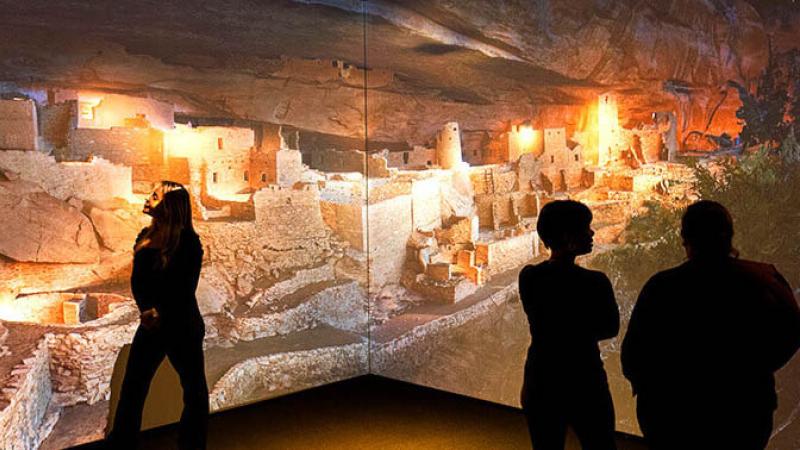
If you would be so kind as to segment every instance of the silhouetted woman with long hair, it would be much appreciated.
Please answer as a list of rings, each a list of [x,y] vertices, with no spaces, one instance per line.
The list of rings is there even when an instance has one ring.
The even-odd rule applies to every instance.
[[[168,357],[180,377],[183,394],[184,407],[179,426],[179,448],[184,449],[205,449],[209,408],[208,391],[204,370],[203,341],[205,328],[195,295],[202,262],[203,252],[199,237],[193,227],[189,192],[181,185],[170,181],[163,181],[145,202],[143,212],[153,217],[151,224],[140,232],[135,242],[131,285],[131,289],[140,312],[140,324],[133,338],[114,422],[108,441],[112,448],[135,448],[141,425],[143,408],[151,380],[164,357]]]
[[[541,263],[524,267],[519,275],[519,291],[523,308],[528,318],[532,340],[527,356],[521,402],[526,415],[534,450],[563,450],[568,426],[572,427],[584,450],[615,450],[613,405],[598,345],[599,341],[617,336],[619,326],[619,313],[610,281],[603,273],[582,268],[575,263],[576,256],[591,253],[593,232],[591,228],[592,214],[588,207],[576,201],[564,200],[549,203],[542,208],[537,223],[538,235],[551,251],[550,259]]]

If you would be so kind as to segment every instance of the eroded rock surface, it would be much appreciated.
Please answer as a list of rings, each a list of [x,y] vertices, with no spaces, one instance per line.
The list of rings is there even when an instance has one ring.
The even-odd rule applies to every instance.
[[[4,212],[0,217],[0,229],[5,230],[0,236],[0,254],[17,261],[28,262],[67,263],[88,263],[97,262],[99,255],[99,248],[91,222],[75,207],[51,196],[32,183],[22,182],[0,182],[0,209]]]
[[[774,37],[773,51],[780,52],[797,46],[798,7],[785,1],[769,5],[754,1],[546,1],[528,2],[451,1],[368,2],[365,62],[362,3],[337,0],[279,1],[263,7],[244,4],[241,0],[220,2],[200,1],[189,15],[181,3],[145,1],[126,4],[100,14],[88,3],[3,2],[17,14],[0,17],[0,79],[29,86],[32,79],[51,84],[121,90],[175,102],[179,112],[266,121],[345,136],[363,136],[365,118],[371,139],[423,142],[443,123],[457,117],[465,132],[493,131],[520,117],[538,117],[543,126],[581,126],[581,109],[599,93],[610,90],[625,94],[626,100],[620,106],[622,115],[635,123],[646,122],[654,111],[679,110],[682,137],[692,129],[716,133],[735,127],[738,98],[725,87],[729,79],[748,85],[767,64],[770,36]],[[364,108],[364,86],[369,88],[367,113]]]

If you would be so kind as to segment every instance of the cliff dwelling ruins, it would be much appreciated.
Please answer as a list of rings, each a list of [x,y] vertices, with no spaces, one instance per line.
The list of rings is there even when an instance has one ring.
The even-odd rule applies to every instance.
[[[691,11],[625,2],[577,11],[554,1],[546,15],[537,10],[522,18],[486,2],[409,2],[368,2],[375,8],[354,12],[346,1],[275,2],[274,8],[253,8],[232,0],[219,5],[201,1],[196,16],[185,15],[180,3],[142,4],[101,17],[86,6],[76,7],[85,19],[61,6],[45,11],[35,1],[2,20],[0,47],[0,219],[0,448],[59,448],[101,438],[112,393],[111,376],[118,353],[136,329],[139,317],[128,286],[132,245],[139,230],[148,224],[140,206],[155,184],[165,179],[182,183],[191,191],[195,224],[206,251],[197,295],[206,325],[207,374],[213,411],[371,372],[404,379],[425,371],[420,362],[444,337],[493,333],[473,324],[495,313],[517,314],[516,275],[521,267],[548,255],[535,230],[539,210],[550,200],[572,198],[586,202],[594,210],[595,252],[602,253],[625,243],[625,226],[651,202],[675,207],[695,198],[692,164],[714,165],[719,158],[746,153],[736,112],[743,104],[728,79],[751,85],[766,65],[767,48],[786,52],[798,41],[767,12],[745,2],[736,2],[741,40],[712,2],[688,2]],[[431,385],[516,406],[512,386],[490,391],[450,385],[430,370]],[[624,416],[623,431],[636,432],[635,418]],[[639,33],[649,26],[660,37],[652,43]],[[519,337],[511,353],[527,345],[527,335]]]

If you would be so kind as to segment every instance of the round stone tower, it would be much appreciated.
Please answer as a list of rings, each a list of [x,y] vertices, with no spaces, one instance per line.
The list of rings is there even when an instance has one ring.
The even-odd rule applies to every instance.
[[[449,169],[460,166],[462,162],[462,156],[460,134],[459,126],[457,122],[448,122],[440,131],[437,137],[436,144],[436,154],[439,166],[444,169]]]

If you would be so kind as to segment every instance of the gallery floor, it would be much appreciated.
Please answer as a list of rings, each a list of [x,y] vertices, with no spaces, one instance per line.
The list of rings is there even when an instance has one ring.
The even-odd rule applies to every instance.
[[[297,449],[531,449],[524,417],[519,410],[486,402],[375,376],[365,376],[215,414],[210,419],[208,448],[225,450],[276,449],[288,450]],[[144,432],[141,449],[175,449],[176,426],[167,426]],[[618,435],[618,450],[645,450],[645,446],[634,437]],[[101,449],[100,442],[78,447],[82,450]],[[571,450],[581,448],[571,436],[567,448]]]

